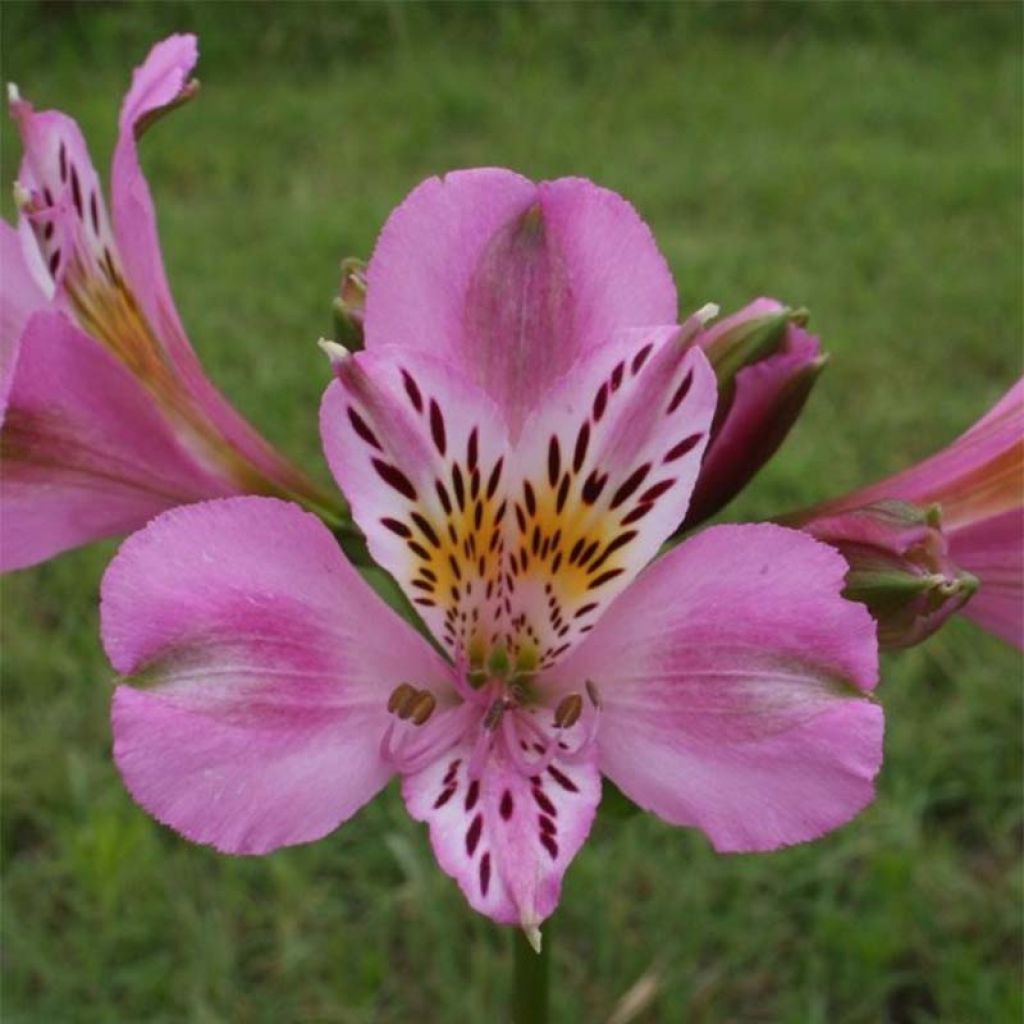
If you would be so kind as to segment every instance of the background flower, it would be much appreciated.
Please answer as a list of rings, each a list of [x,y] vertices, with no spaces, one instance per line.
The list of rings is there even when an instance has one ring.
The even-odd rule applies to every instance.
[[[136,72],[123,104],[111,173],[110,208],[77,123],[58,111],[38,112],[10,86],[10,110],[25,149],[14,191],[19,208],[18,228],[0,224],[3,265],[0,377],[0,447],[3,475],[0,569],[23,568],[79,544],[136,529],[163,509],[205,498],[248,492],[287,495],[314,504],[321,500],[312,483],[277,454],[232,408],[207,378],[182,328],[165,278],[157,234],[155,210],[138,161],[137,139],[155,119],[188,99],[198,86],[189,77],[197,58],[195,37],[175,34],[156,45]]]

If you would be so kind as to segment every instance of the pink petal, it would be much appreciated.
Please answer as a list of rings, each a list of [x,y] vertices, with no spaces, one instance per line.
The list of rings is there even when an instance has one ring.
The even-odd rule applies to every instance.
[[[452,749],[425,770],[403,778],[403,795],[412,818],[429,823],[431,842],[441,868],[457,881],[472,908],[503,924],[517,924],[532,932],[557,908],[563,874],[589,832],[601,794],[600,778],[593,757],[570,765],[557,760],[544,774],[529,780],[495,753],[490,756],[478,782],[468,782],[466,768],[472,754],[472,743],[467,741]]]
[[[1018,507],[994,517],[960,529],[950,537],[950,552],[954,563],[976,575],[981,581],[981,587],[963,610],[964,616],[1024,651],[1024,508]]]
[[[526,423],[507,494],[516,514],[509,521],[507,570],[515,579],[510,615],[528,619],[539,648],[541,668],[563,656],[593,625],[616,595],[625,589],[684,517],[710,432],[716,397],[715,376],[701,350],[687,347],[697,323],[685,327],[622,330],[612,343],[595,349],[543,399],[542,406]]]
[[[709,431],[715,400],[714,376],[700,350],[686,348],[693,326],[629,331],[594,352],[550,392],[529,422],[518,447],[509,444],[497,406],[453,368],[402,347],[381,347],[343,360],[324,400],[321,419],[327,457],[377,560],[397,578],[441,641],[477,668],[494,648],[503,647],[525,668],[548,665],[562,655],[650,558],[683,517]]]
[[[180,99],[198,58],[197,40],[191,35],[173,35],[154,46],[143,64],[135,70],[131,87],[123,103],[119,120],[119,135],[112,163],[111,196],[117,242],[134,292],[172,358],[190,364],[194,358],[174,305],[166,278],[160,249],[154,205],[138,160],[137,133],[140,125]]]
[[[711,528],[657,560],[607,612],[596,629],[550,676],[548,682],[577,690],[582,679],[595,684],[603,707],[598,739],[601,769],[634,801],[672,823],[701,827],[719,851],[767,850],[812,839],[848,821],[874,798],[872,781],[882,761],[882,709],[859,694],[877,682],[877,655],[873,623],[865,608],[839,598],[847,565],[836,552],[795,531],[762,525]]]
[[[2,528],[0,532],[0,570],[29,566],[80,544],[137,529],[158,513],[174,505],[229,493],[228,487],[184,450],[150,398],[133,376],[91,338],[79,331],[60,313],[43,310],[33,315],[24,331],[11,383],[3,434]]]
[[[321,431],[328,462],[351,507],[353,517],[366,535],[372,556],[395,577],[435,633],[454,653],[471,647],[474,637],[491,634],[497,623],[502,554],[491,540],[503,530],[502,494],[508,473],[507,442],[501,416],[491,400],[450,366],[409,349],[391,347],[364,352],[342,361],[337,380],[327,389],[321,409]]]
[[[318,497],[309,481],[280,456],[234,409],[206,377],[181,324],[167,282],[160,249],[154,205],[138,159],[137,139],[145,125],[181,101],[188,95],[189,77],[199,55],[193,35],[173,35],[154,46],[143,64],[134,72],[132,85],[123,103],[119,121],[119,136],[113,157],[111,192],[114,226],[125,277],[189,396],[216,431],[266,479],[247,490],[280,491],[296,495]]]
[[[943,528],[951,536],[960,528],[1020,506],[1024,489],[1024,380],[1020,380],[982,419],[944,449],[914,466],[843,497],[826,503],[814,510],[815,515],[827,514],[882,500],[895,498],[922,506],[937,502],[941,507]]]
[[[514,438],[540,394],[594,346],[608,342],[617,328],[675,322],[676,296],[670,273],[647,228],[630,205],[617,195],[581,179],[563,179],[537,186],[508,170],[477,169],[426,180],[398,207],[385,226],[369,266],[365,328],[367,348],[389,343],[431,351],[463,368],[470,378],[490,393],[504,411]]]
[[[2,427],[15,371],[21,336],[31,315],[47,305],[47,299],[25,260],[18,232],[5,222],[0,222],[0,313],[0,427]]]
[[[113,666],[143,690],[120,685],[113,700],[114,756],[130,793],[152,815],[191,839],[232,853],[258,853],[319,838],[351,816],[385,784],[392,770],[379,753],[389,693],[402,680],[428,687],[445,684],[449,670],[422,639],[383,604],[341,555],[331,535],[314,517],[273,498],[237,498],[173,509],[125,542],[108,570],[102,585],[102,636]]]

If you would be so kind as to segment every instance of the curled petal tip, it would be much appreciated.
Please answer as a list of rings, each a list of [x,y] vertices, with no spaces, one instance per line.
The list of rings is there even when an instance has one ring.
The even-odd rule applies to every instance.
[[[706,325],[720,314],[720,305],[713,303],[707,303],[695,312],[694,316],[702,325]]]
[[[536,954],[540,954],[542,950],[542,936],[540,928],[537,924],[527,924],[523,923],[522,927],[524,935],[527,941]]]
[[[350,357],[351,353],[341,344],[335,341],[324,338],[320,338],[317,343],[331,363],[332,367],[336,368],[343,362]]]
[[[24,212],[31,206],[32,198],[31,192],[17,180],[13,184],[12,188],[13,198],[16,206],[19,212]]]

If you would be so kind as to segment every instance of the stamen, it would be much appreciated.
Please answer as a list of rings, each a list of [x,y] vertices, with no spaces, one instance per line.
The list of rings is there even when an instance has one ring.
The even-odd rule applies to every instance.
[[[420,726],[424,724],[431,716],[436,706],[436,700],[433,694],[425,690],[419,693],[412,705],[409,717],[413,725]]]
[[[400,713],[400,710],[407,704],[409,700],[417,695],[417,690],[408,683],[401,683],[392,693],[389,698],[387,704],[387,709],[389,713]],[[400,717],[409,717],[407,715]]]
[[[564,698],[557,707],[554,714],[554,726],[559,729],[572,727],[579,719],[583,710],[583,704],[582,697],[577,693],[571,693]]]

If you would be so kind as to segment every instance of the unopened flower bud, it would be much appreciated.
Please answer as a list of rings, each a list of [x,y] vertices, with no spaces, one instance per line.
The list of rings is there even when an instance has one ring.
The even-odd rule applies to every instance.
[[[978,579],[954,565],[950,558],[937,507],[923,509],[900,501],[883,501],[805,523],[802,529],[837,548],[849,564],[843,596],[865,604],[878,624],[879,645],[884,648],[900,648],[915,645],[937,630],[951,614],[961,609],[978,588]]]
[[[710,440],[685,523],[688,528],[716,513],[740,491],[777,450],[798,417],[813,386],[826,361],[817,338],[805,331],[807,311],[790,309],[771,299],[761,298],[700,334],[695,343],[704,351],[716,373],[720,397]]]
[[[367,283],[364,263],[358,259],[346,258],[341,262],[341,274],[338,294],[332,302],[335,340],[341,343],[352,352],[363,348],[363,324]]]

